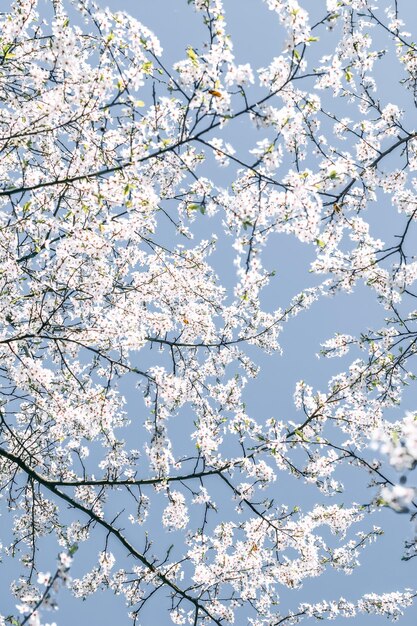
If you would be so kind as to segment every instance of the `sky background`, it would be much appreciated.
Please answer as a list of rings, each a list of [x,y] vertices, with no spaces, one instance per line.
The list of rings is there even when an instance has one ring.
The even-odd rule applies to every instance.
[[[254,351],[255,360],[262,367],[258,379],[250,383],[246,395],[249,416],[263,420],[273,416],[279,419],[297,419],[292,400],[296,380],[304,379],[315,388],[324,389],[331,374],[343,370],[348,361],[318,360],[316,356],[322,342],[337,332],[354,334],[369,326],[377,326],[385,312],[377,305],[375,296],[360,286],[352,295],[343,294],[321,300],[301,316],[288,323],[281,337],[283,355],[266,356]],[[349,578],[332,570],[316,579],[307,580],[301,590],[282,589],[281,599],[283,607],[294,608],[301,602],[328,600],[342,596],[353,601],[365,593],[375,592],[380,593],[416,587],[416,562],[401,562],[404,540],[412,536],[412,529],[408,517],[385,510],[374,516],[373,523],[384,528],[386,534],[361,553],[361,566]],[[112,10],[126,10],[156,33],[164,49],[163,61],[168,66],[184,57],[187,46],[199,47],[203,33],[199,17],[185,0],[100,0],[100,6],[108,5]],[[242,63],[250,62],[254,69],[265,65],[282,51],[282,33],[277,19],[260,0],[225,0],[226,18],[237,62]],[[292,237],[275,235],[270,240],[264,258],[265,266],[278,272],[267,291],[264,301],[266,308],[284,307],[297,292],[320,281],[307,271],[315,253],[311,247],[301,244]],[[59,596],[60,611],[52,616],[44,612],[44,621],[56,621],[59,626],[86,626],[92,624],[103,626],[126,626],[131,624],[122,598],[116,598],[109,592],[101,592],[84,602],[72,600],[65,590]],[[330,500],[319,494],[315,486],[307,486],[280,473],[274,487],[277,499],[307,509],[319,501],[330,505]],[[410,96],[395,88],[398,78],[395,62],[388,60],[384,72],[379,77],[383,84],[382,96],[408,108],[413,113]],[[368,501],[370,496],[365,487],[365,477],[362,471],[349,468],[345,475],[346,501]],[[382,234],[395,232],[397,217],[382,197],[380,204],[372,209],[370,220],[377,233],[379,228]],[[247,117],[229,126],[228,134],[238,154],[254,144],[254,131],[249,128]],[[12,562],[0,570],[0,613],[12,612],[14,604],[7,591],[9,581],[17,571]],[[225,245],[214,259],[225,286],[233,284],[232,252]],[[159,513],[156,509],[149,521],[155,544],[168,545],[180,540],[181,532],[168,533],[156,527]],[[102,549],[102,535],[98,531],[95,551],[93,541],[88,554],[82,548],[71,574],[79,577],[91,564],[90,555]],[[144,626],[172,624],[164,608],[158,613],[155,603],[144,609],[140,624]],[[196,236],[207,237],[219,228],[219,224],[202,215],[195,225]],[[214,166],[210,176],[219,185],[228,186],[233,179],[233,168],[222,170]],[[341,619],[332,622],[337,626],[343,623],[374,626],[385,618],[359,615],[349,622]],[[317,44],[317,57],[330,52],[336,38],[329,33]],[[399,623],[403,626],[416,626],[417,608],[413,606]],[[310,0],[302,5],[322,16],[325,4],[323,0]],[[56,553],[46,539],[44,543],[45,557],[52,569]],[[415,389],[406,393],[404,406],[395,417],[401,417],[405,408],[412,406]],[[417,13],[411,1],[399,3],[409,18]],[[217,502],[220,509],[227,496],[219,491]],[[177,433],[179,446],[183,433],[180,425]],[[135,526],[137,533],[143,533],[144,528]]]

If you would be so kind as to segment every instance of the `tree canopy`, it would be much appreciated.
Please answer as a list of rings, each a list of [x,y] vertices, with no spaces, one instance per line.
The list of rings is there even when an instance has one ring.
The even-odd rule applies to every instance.
[[[412,369],[417,347],[416,277],[417,163],[417,51],[405,2],[358,0],[265,0],[280,35],[275,54],[262,68],[252,64],[251,50],[263,41],[248,41],[246,58],[237,58],[228,28],[228,0],[176,0],[198,25],[199,44],[184,41],[175,61],[167,63],[158,36],[125,11],[113,11],[88,0],[14,0],[0,15],[0,355],[1,395],[0,418],[1,567],[20,559],[20,568],[12,587],[14,614],[1,610],[0,625],[39,626],[49,619],[63,586],[82,599],[108,588],[125,599],[134,624],[141,625],[145,605],[175,624],[275,626],[355,616],[365,613],[396,618],[415,600],[416,588],[306,602],[300,589],[298,603],[289,609],[279,603],[284,592],[333,569],[350,575],[383,530],[373,522],[384,506],[414,516],[417,502],[411,472],[417,461],[417,414],[408,400],[415,385]],[[357,335],[339,331],[317,347],[318,357],[331,360],[325,385],[319,389],[303,379],[287,390],[293,410],[265,416],[248,409],[263,353],[279,355],[284,367],[289,352],[280,348],[288,326],[296,330],[311,307],[360,289],[363,323]],[[297,241],[300,258],[289,258],[283,278],[270,261],[288,241]],[[305,286],[292,290],[292,272],[298,261],[305,264]],[[313,504],[292,501],[306,483],[315,494]],[[404,559],[416,555],[416,542],[406,539]],[[74,574],[77,558],[91,564],[82,575]],[[303,342],[294,340],[294,349],[303,360]],[[357,498],[344,485],[352,480],[358,489]],[[382,311],[376,324],[367,307]]]

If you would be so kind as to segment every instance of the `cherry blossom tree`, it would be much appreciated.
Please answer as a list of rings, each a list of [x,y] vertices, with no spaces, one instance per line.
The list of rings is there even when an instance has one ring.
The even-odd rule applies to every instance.
[[[417,132],[413,126],[417,96],[417,47],[404,22],[402,1],[338,0],[265,0],[283,35],[277,54],[264,68],[235,58],[227,23],[227,0],[188,0],[189,8],[206,34],[197,47],[185,43],[173,65],[165,64],[161,44],[151,30],[124,12],[113,12],[88,0],[14,0],[1,13],[0,121],[1,389],[0,437],[1,555],[22,562],[12,589],[17,611],[0,617],[0,624],[36,626],[44,622],[64,585],[79,599],[107,589],[123,595],[134,623],[139,625],[144,605],[163,604],[173,623],[210,626],[237,623],[270,626],[369,613],[396,619],[415,597],[415,589],[306,603],[302,598],[289,612],[280,608],[281,593],[333,568],[349,574],[356,568],[361,551],[382,532],[370,518],[384,505],[414,514],[415,487],[396,480],[392,469],[411,471],[417,462],[417,414],[403,402],[403,389],[413,385],[412,362],[417,349],[415,236],[417,213]],[[372,328],[366,315],[359,335],[335,334],[321,346],[320,358],[342,357],[322,390],[300,379],[294,391],[294,415],[258,419],[246,408],[260,353],[280,352],[280,334],[319,300],[352,292],[358,284],[380,305],[385,321]],[[284,303],[278,300],[279,279],[264,260],[279,236],[294,239],[313,252],[309,285]],[[306,508],[286,504],[285,488],[277,498],[275,480],[286,476],[296,486],[306,483],[317,489],[317,504]],[[367,504],[351,502],[338,475],[354,467],[371,487]],[[89,554],[94,564],[81,577],[72,573],[79,554]],[[384,66],[395,67],[396,92],[384,88]],[[45,545],[56,555],[56,570],[47,571]],[[391,221],[384,242],[379,233],[382,220]],[[407,559],[415,554],[415,542],[408,542]],[[391,421],[399,406],[404,420]],[[235,134],[244,122],[248,137]]]

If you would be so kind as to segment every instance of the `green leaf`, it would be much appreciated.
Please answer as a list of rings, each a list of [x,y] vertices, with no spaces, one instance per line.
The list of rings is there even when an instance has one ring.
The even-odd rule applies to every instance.
[[[294,432],[297,436],[301,438],[303,442],[307,442],[308,443],[309,441],[305,436],[302,430],[298,429],[297,428]]]
[[[12,44],[8,44],[4,46],[3,45],[2,51],[4,60],[10,59],[11,58],[15,58],[16,55],[12,54],[10,51],[12,48]]]
[[[204,215],[206,211],[205,208],[205,206],[201,204],[190,204],[187,206],[187,210],[192,211],[196,211],[198,210]]]
[[[198,62],[198,57],[196,53],[192,47],[190,45],[187,49],[187,55],[190,60],[195,67],[198,67],[199,63]]]
[[[142,68],[145,73],[150,74],[152,73],[153,65],[154,64],[150,61],[148,61],[143,64]]]

